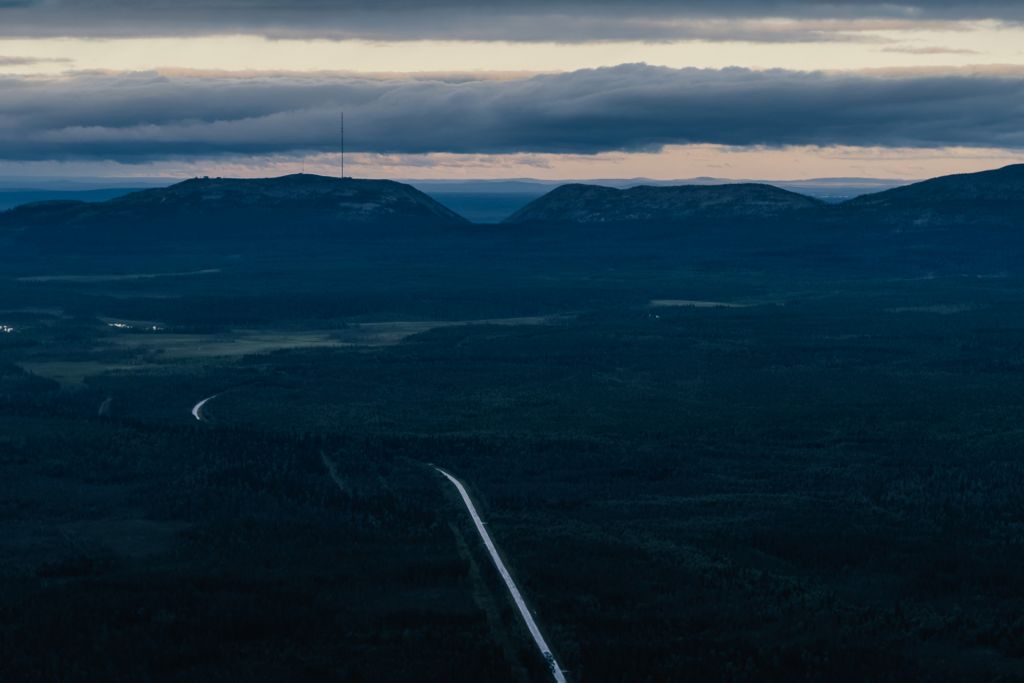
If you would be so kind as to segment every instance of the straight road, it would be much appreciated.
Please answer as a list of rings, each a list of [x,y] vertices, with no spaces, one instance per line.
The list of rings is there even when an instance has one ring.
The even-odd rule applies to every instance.
[[[565,676],[553,655],[523,598],[521,593],[497,551],[496,547],[465,488],[460,481],[443,469],[432,465],[434,469],[450,481],[459,493],[473,521],[478,534],[488,551],[493,563],[501,576],[519,612],[537,647],[547,664],[556,683],[567,683]],[[214,394],[198,402],[193,406],[191,414],[198,421],[204,421],[202,410],[205,405],[220,394]],[[344,488],[329,461],[323,458],[332,477],[340,487]]]
[[[494,564],[502,578],[518,609],[537,647],[547,663],[556,683],[566,683],[566,679],[562,670],[559,666],[538,627],[518,588],[498,553],[494,544],[465,488],[461,482],[443,469],[433,466],[437,471],[445,477],[455,486],[472,518],[477,531],[487,549]]]

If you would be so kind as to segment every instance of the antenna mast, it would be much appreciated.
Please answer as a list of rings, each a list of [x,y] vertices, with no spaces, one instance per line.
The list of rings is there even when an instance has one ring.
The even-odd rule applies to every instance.
[[[344,112],[341,112],[340,117],[340,127],[341,149],[341,178],[345,179],[345,131]]]

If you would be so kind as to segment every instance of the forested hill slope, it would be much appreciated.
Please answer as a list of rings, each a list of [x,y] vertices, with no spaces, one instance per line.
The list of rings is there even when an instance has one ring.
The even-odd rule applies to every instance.
[[[729,226],[733,222],[809,227],[811,235],[840,226],[868,233],[893,230],[922,232],[972,226],[1005,227],[1024,226],[1024,163],[986,172],[946,176],[856,198],[837,205],[830,205],[813,198],[765,184],[639,186],[623,190],[602,186],[575,184],[562,186],[539,198],[507,219],[510,224],[592,225],[599,224],[665,224]]]
[[[821,201],[769,185],[752,183],[721,185],[639,186],[623,190],[602,186],[575,184],[562,186],[536,200],[506,219],[505,223],[560,223],[583,224],[618,223],[663,223],[706,222],[735,219],[773,218],[820,208],[824,205]]]
[[[98,203],[59,201],[28,204],[0,214],[0,230],[30,241],[50,240],[102,240],[106,238],[185,239],[193,236],[214,240],[220,237],[255,239],[262,235],[284,235],[315,229],[319,234],[351,226],[400,225],[413,227],[466,225],[468,221],[410,185],[387,180],[369,180],[298,174],[275,178],[254,179],[195,178],[164,188],[146,190]]]
[[[964,225],[1024,226],[1024,163],[977,173],[945,176],[882,192],[858,197],[836,207],[843,218],[862,222],[870,221],[885,225],[897,224],[918,229]]]

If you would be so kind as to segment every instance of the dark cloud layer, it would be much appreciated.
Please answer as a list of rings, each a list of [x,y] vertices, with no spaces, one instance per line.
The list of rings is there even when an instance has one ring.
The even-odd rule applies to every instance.
[[[774,17],[852,21],[879,18],[919,21],[950,19],[997,19],[1017,22],[1024,19],[1024,4],[1018,0],[831,0],[631,0],[427,0],[373,0],[159,0],[0,0],[0,36],[108,36],[204,34],[233,32],[256,33],[278,37],[297,36],[385,39],[431,38],[581,41],[613,39],[736,38],[755,40],[819,40],[823,32],[818,28],[803,30],[777,26],[707,25],[705,19],[751,19]]]
[[[708,143],[742,146],[831,145],[933,147],[961,145],[1024,148],[1024,75],[919,75],[884,77],[781,71],[672,69],[642,65],[623,66],[507,81],[368,80],[319,76],[246,79],[201,77],[173,78],[154,74],[86,75],[51,80],[0,78],[0,158],[9,160],[90,158],[141,161],[168,158],[277,154],[336,149],[338,111],[345,108],[351,150],[387,153],[510,153],[519,152],[592,153],[615,150],[655,150],[667,144]]]

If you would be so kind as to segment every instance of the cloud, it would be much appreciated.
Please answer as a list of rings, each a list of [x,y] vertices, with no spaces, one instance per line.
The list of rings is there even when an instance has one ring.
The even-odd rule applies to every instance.
[[[533,41],[580,42],[599,40],[669,40],[695,38],[718,40],[817,41],[827,35],[867,29],[856,27],[857,21],[879,19],[903,22],[907,27],[922,22],[990,19],[1015,22],[1024,21],[1024,4],[1016,0],[834,0],[825,3],[818,0],[607,0],[434,0],[423,1],[399,0],[231,0],[131,0],[0,0],[0,36],[118,36],[244,33],[283,37],[359,38],[389,40],[416,39],[528,40]],[[801,21],[834,20],[839,24],[829,27],[803,26]]]
[[[42,64],[50,64],[54,63],[69,64],[73,61],[66,58],[48,58],[30,57],[8,56],[0,55],[0,67],[23,66],[30,66]]]
[[[450,81],[362,79],[321,75],[260,78],[174,77],[152,73],[120,74],[83,74],[55,79],[0,77],[0,160],[108,159],[127,162],[237,155],[265,155],[336,150],[338,111],[346,110],[349,150],[387,154],[454,153],[479,154],[528,152],[590,154],[607,151],[654,151],[666,145],[702,143],[736,146],[843,145],[855,146],[1024,148],[1024,74],[1020,71],[889,76],[785,71],[674,69],[636,64],[511,80]]]
[[[951,54],[962,55],[972,55],[981,54],[976,50],[951,48],[935,46],[936,47],[894,46],[881,49],[885,52],[921,55],[947,55]]]

